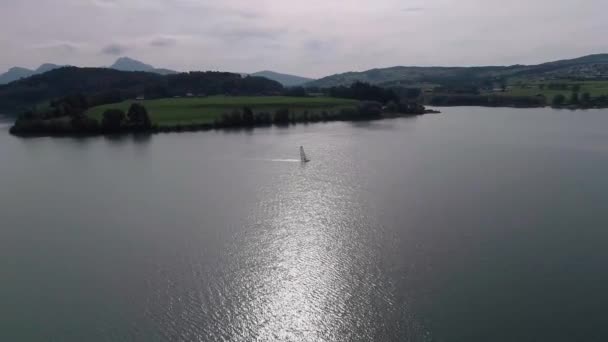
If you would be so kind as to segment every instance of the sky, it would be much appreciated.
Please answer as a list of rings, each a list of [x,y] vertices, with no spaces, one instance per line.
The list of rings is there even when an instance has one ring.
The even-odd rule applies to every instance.
[[[415,66],[454,66],[532,64],[608,51],[608,22],[605,18],[608,2],[603,0],[285,0],[0,0],[0,73],[14,66],[34,68],[45,62],[81,66],[109,66],[120,56],[128,56],[156,66],[180,71],[199,70],[215,70],[241,72],[271,70],[316,78],[336,73],[400,65]]]

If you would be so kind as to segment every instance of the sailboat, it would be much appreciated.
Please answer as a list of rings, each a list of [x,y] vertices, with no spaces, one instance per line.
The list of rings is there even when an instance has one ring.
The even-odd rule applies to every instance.
[[[301,161],[302,163],[306,163],[310,162],[310,159],[308,159],[304,151],[304,150],[303,146],[300,146],[300,151]]]

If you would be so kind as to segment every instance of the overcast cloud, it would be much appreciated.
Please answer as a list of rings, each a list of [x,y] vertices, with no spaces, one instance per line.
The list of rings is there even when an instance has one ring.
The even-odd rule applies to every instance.
[[[605,18],[608,2],[604,0],[508,0],[266,0],[0,0],[0,72],[14,66],[34,68],[45,62],[83,66],[100,66],[112,64],[116,57],[125,55],[159,67],[180,70],[220,70],[250,72],[266,69],[315,77],[341,72],[399,65],[482,65],[527,64],[594,53],[608,52],[608,22]]]

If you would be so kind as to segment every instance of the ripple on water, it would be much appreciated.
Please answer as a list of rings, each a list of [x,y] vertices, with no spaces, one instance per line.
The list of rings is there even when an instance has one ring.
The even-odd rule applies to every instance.
[[[164,326],[163,330],[185,337],[204,340],[247,341],[345,341],[394,340],[405,337],[421,341],[425,334],[408,313],[408,308],[396,302],[391,283],[380,268],[382,227],[372,219],[358,194],[362,189],[353,182],[329,173],[320,167],[309,165],[290,169],[275,182],[259,189],[261,201],[253,209],[224,260],[218,263],[222,266],[202,275],[191,273],[195,277],[208,277],[211,281],[199,283],[199,287],[177,289],[176,284],[167,279],[166,298],[167,311],[154,319]],[[181,323],[174,326],[175,317],[180,317]],[[185,260],[186,263],[197,264],[197,260]],[[192,283],[183,279],[179,283]]]

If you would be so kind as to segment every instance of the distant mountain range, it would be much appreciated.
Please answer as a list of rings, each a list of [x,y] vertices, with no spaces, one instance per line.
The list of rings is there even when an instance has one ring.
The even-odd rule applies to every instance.
[[[18,67],[14,67],[10,69],[5,73],[0,75],[0,84],[6,84],[16,80],[29,77],[34,75],[41,74],[54,69],[61,67],[61,66],[53,64],[47,63],[40,65],[37,69],[33,70],[25,68]]]
[[[292,75],[279,73],[272,71],[261,71],[249,75],[253,76],[264,77],[278,82],[287,87],[299,86],[309,82],[315,81],[313,79],[309,78]]]
[[[107,68],[123,71],[138,71],[149,72],[163,75],[176,74],[177,72],[172,70],[157,68],[139,61],[126,57],[121,57],[116,60],[115,63]],[[0,75],[0,85],[9,83],[20,79],[29,77],[40,74],[59,68],[64,66],[46,63],[34,70],[18,67],[14,67],[10,69],[5,73]]]
[[[382,86],[418,86],[426,84],[442,85],[497,81],[516,80],[528,81],[535,80],[547,80],[565,78],[576,78],[587,79],[608,78],[608,54],[596,54],[573,59],[552,62],[536,65],[491,66],[473,67],[416,67],[400,66],[367,70],[362,72],[347,72],[326,77],[307,83],[306,86],[322,88],[345,85],[349,85],[357,81],[365,82]]]
[[[287,87],[296,86],[317,87],[324,88],[351,84],[360,81],[386,87],[398,86],[407,87],[418,87],[426,85],[438,86],[471,84],[479,85],[483,83],[502,82],[517,80],[526,81],[559,79],[567,78],[590,79],[608,79],[608,54],[596,54],[573,59],[563,60],[536,65],[490,66],[472,67],[421,67],[401,66],[373,69],[360,72],[348,72],[325,77],[317,80],[270,71],[261,71],[249,75],[264,77],[278,82]],[[108,68],[123,71],[141,71],[165,75],[176,74],[176,71],[158,68],[127,57],[121,57]],[[46,72],[61,67],[55,64],[44,64],[35,70],[15,67],[0,76],[0,84],[5,84],[17,80]]]
[[[140,72],[149,72],[164,75],[177,74],[177,71],[161,68],[157,68],[153,66],[128,57],[120,57],[108,68],[121,71]],[[40,74],[61,67],[60,65],[46,63],[34,70],[18,67],[11,68],[8,72],[0,75],[0,84],[6,84],[24,78]],[[264,77],[278,82],[287,87],[303,85],[308,82],[314,81],[313,79],[270,71],[261,71],[249,75],[253,76]],[[241,74],[245,76],[248,74]]]

